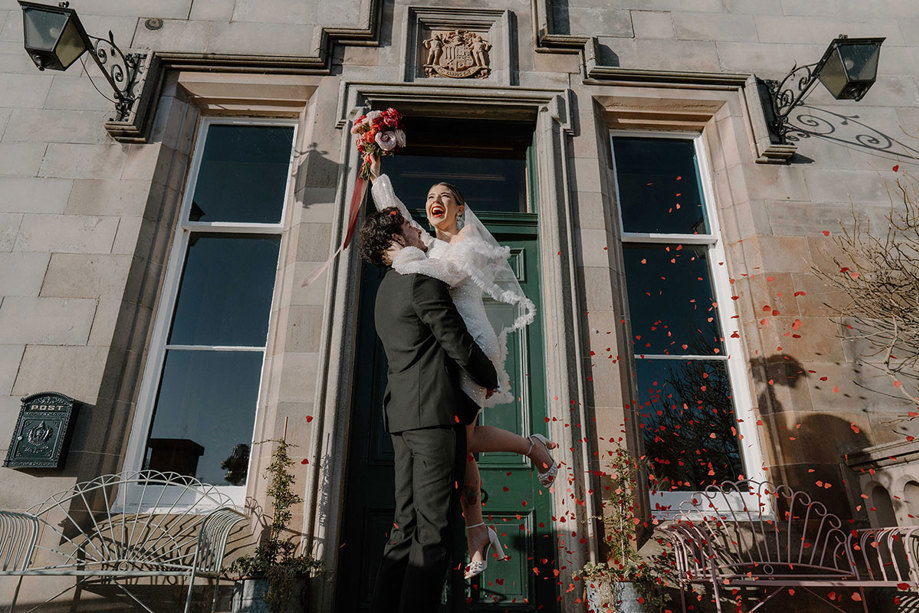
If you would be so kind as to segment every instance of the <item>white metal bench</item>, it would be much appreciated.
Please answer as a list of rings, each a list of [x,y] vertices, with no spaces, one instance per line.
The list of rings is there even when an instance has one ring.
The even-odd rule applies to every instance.
[[[153,611],[128,590],[139,577],[187,577],[186,613],[191,606],[193,585],[196,577],[215,578],[212,610],[216,608],[217,592],[227,540],[234,527],[247,518],[227,496],[219,492],[216,487],[176,473],[137,471],[102,476],[75,485],[69,490],[56,494],[25,512],[0,511],[0,576],[19,576],[10,611],[14,611],[24,577],[75,576],[74,584],[47,598],[46,604],[74,588],[78,599],[80,591],[101,583],[114,586],[145,611]]]
[[[842,609],[811,588],[846,588],[858,590],[864,610],[868,611],[864,587],[896,587],[901,590],[915,591],[919,585],[916,550],[919,546],[919,527],[861,530],[845,530],[840,519],[805,493],[769,483],[748,481],[710,486],[682,506],[678,520],[661,528],[662,535],[673,545],[677,575],[686,611],[685,589],[692,584],[709,585],[713,592],[717,610],[721,611],[725,590],[755,588],[763,591],[763,597],[750,611],[757,610],[786,589],[797,588],[807,591],[837,610]]]

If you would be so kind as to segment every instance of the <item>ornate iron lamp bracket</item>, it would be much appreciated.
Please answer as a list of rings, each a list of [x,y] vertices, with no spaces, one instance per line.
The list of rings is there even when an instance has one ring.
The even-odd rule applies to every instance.
[[[110,30],[107,39],[87,35],[93,45],[90,52],[97,65],[114,91],[116,110],[116,121],[123,121],[129,116],[136,100],[134,88],[140,65],[147,54],[130,53],[125,55],[115,43],[113,35]]]
[[[819,71],[814,69],[822,62],[816,63],[794,68],[782,81],[762,79],[768,93],[772,113],[769,123],[771,130],[781,143],[785,143],[789,125],[789,116],[792,110],[801,104],[810,92],[817,79]]]

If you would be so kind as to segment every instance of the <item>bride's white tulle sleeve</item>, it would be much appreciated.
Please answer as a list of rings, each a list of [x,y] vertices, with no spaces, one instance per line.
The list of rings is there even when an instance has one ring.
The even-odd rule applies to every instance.
[[[413,218],[409,211],[401,201],[395,194],[389,178],[386,174],[381,174],[373,183],[371,190],[372,198],[378,211],[391,207],[395,207],[399,210],[403,217],[409,220],[413,227],[422,231],[421,239],[427,247],[434,241],[434,237],[424,230]]]
[[[400,274],[413,274],[418,273],[441,280],[453,289],[467,278],[466,272],[450,260],[443,258],[429,258],[426,254],[416,247],[407,246],[401,249],[393,259],[392,267]]]

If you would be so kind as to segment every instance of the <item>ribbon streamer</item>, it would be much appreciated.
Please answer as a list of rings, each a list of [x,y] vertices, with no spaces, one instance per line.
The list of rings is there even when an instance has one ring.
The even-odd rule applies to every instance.
[[[339,247],[324,264],[314,271],[301,283],[301,287],[306,287],[312,283],[329,267],[332,262],[350,243],[353,237],[360,211],[361,205],[367,190],[367,181],[359,177],[355,183],[351,201],[349,216],[345,237],[342,243]]]

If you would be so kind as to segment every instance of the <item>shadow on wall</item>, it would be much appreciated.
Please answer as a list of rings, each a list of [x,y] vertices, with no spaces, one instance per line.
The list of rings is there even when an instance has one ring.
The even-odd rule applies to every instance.
[[[327,156],[329,152],[318,148],[318,144],[314,142],[307,145],[305,149],[295,151],[295,157],[298,161],[297,170],[297,179],[295,190],[297,194],[304,189],[336,189],[341,165]],[[308,207],[313,199],[304,199],[303,206]]]
[[[771,481],[784,483],[795,489],[807,492],[811,497],[824,503],[830,511],[844,518],[852,517],[855,511],[852,501],[860,499],[853,479],[847,479],[843,469],[846,455],[870,447],[873,443],[855,424],[830,413],[792,411],[797,404],[792,402],[796,394],[808,394],[807,369],[796,359],[783,353],[752,359],[750,363],[757,391],[757,399],[766,447],[767,478]]]
[[[919,148],[909,145],[862,122],[857,114],[846,115],[828,110],[814,107],[804,106],[805,110],[790,122],[787,138],[792,144],[811,137],[820,138],[880,158],[902,163],[919,163]],[[814,161],[801,157],[798,161]]]

